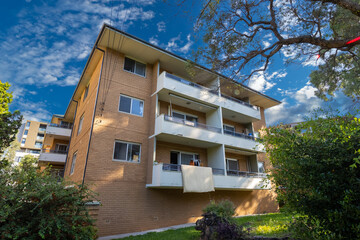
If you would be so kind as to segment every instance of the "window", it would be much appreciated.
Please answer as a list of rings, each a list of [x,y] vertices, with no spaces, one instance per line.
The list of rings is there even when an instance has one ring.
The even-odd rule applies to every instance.
[[[264,162],[258,162],[258,172],[261,173],[265,173],[265,169]]]
[[[83,102],[85,100],[88,94],[89,88],[89,86],[87,86],[84,91],[84,93]]]
[[[73,155],[71,167],[70,171],[70,175],[72,175],[74,171],[76,161],[77,153],[76,151]]]
[[[21,142],[21,144],[25,144],[26,140],[26,138],[23,138]]]
[[[124,95],[120,95],[119,111],[122,112],[128,113],[140,116],[142,117],[143,115],[144,102],[141,100],[129,97]]]
[[[198,122],[198,118],[195,116],[184,113],[177,112],[174,111],[173,110],[172,115],[175,119],[176,117],[175,122],[177,118],[178,119],[182,121],[183,122],[188,125],[195,126]]]
[[[28,130],[25,130],[23,135],[28,135]]]
[[[56,144],[56,149],[55,147],[56,151],[57,152],[62,153],[66,153],[67,151],[67,149],[68,145],[64,144]]]
[[[30,150],[27,152],[34,154],[40,154],[40,150]]]
[[[35,145],[35,147],[38,148],[42,148],[42,142],[37,142],[36,140]]]
[[[115,141],[114,152],[113,159],[116,160],[134,162],[140,162],[140,156],[141,146],[140,144],[130,143],[119,141]]]
[[[145,77],[146,68],[146,64],[141,63],[132,59],[125,57],[124,70],[140,75]]]
[[[192,165],[199,166],[200,164],[199,154],[195,153],[180,152],[176,151],[172,151],[170,155],[170,163],[173,164],[182,165],[180,164],[188,165]]]
[[[31,122],[27,122],[26,125],[26,129],[29,129]]]
[[[77,134],[78,136],[81,131],[84,117],[84,114],[83,114],[80,119],[79,122],[78,130]]]
[[[38,140],[42,141],[44,138],[44,134],[40,133],[38,133],[37,136],[37,140]]]
[[[47,125],[43,124],[40,124],[39,129],[39,131],[43,131],[41,132],[46,131],[46,129]]]
[[[224,133],[225,134],[234,135],[235,133],[235,127],[230,125],[223,125]]]
[[[239,170],[238,164],[238,160],[234,159],[226,159],[227,165],[227,170],[228,174],[233,175],[237,175],[238,173],[238,168]]]

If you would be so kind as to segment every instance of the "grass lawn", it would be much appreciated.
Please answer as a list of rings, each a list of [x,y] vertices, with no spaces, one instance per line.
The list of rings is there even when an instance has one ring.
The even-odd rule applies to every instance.
[[[269,214],[256,216],[251,216],[236,218],[235,221],[239,224],[251,229],[250,232],[251,235],[255,235],[271,237],[279,237],[288,235],[287,224],[292,220],[292,216],[281,213],[273,213]],[[174,230],[170,230],[158,233],[149,233],[144,235],[138,236],[132,236],[122,239],[127,240],[160,240],[164,239],[171,240],[198,240],[200,237],[200,232],[195,230],[194,227],[185,228]]]

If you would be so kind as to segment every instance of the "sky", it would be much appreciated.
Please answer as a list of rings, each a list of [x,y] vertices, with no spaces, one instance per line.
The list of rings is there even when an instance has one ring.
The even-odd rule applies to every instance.
[[[172,1],[156,0],[17,0],[13,1],[2,1],[0,11],[0,80],[11,84],[14,99],[10,110],[20,110],[25,119],[40,121],[50,121],[52,114],[64,114],[77,83],[102,25],[106,23],[183,57],[191,59],[191,54],[201,42],[196,41],[196,33],[192,30],[201,6],[191,1],[179,6]],[[281,104],[266,110],[266,123],[270,125],[302,121],[314,109],[321,107],[325,108],[330,106],[341,111],[345,111],[353,105],[352,101],[340,92],[336,93],[333,101],[325,102],[317,98],[314,93],[316,89],[309,83],[309,75],[320,63],[314,58],[291,64],[285,64],[286,58],[292,57],[285,54],[274,58],[268,72],[257,74],[245,84],[254,89],[282,102]]]

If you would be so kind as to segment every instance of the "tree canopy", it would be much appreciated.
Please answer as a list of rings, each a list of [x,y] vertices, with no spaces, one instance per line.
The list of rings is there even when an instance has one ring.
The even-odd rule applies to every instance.
[[[360,36],[360,0],[302,0],[298,1],[292,0],[229,0],[225,1],[211,0],[206,0],[197,22],[196,28],[202,37],[205,44],[197,53],[197,57],[201,58],[215,70],[225,73],[233,78],[243,82],[247,81],[255,74],[267,70],[274,56],[280,55],[286,58],[288,62],[317,61],[320,65],[318,69],[311,73],[311,82],[317,89],[317,95],[326,99],[340,89],[347,95],[356,100],[360,100],[360,62],[359,58],[360,41],[353,40]]]
[[[16,134],[21,125],[22,120],[22,116],[21,116],[19,111],[14,111],[13,113],[9,111],[9,106],[12,101],[12,94],[8,90],[11,84],[7,83],[2,83],[0,80],[0,153],[3,152],[5,148],[7,148],[16,137]]]

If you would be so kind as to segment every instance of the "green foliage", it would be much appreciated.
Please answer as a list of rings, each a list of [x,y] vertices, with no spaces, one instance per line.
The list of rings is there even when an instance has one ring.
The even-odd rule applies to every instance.
[[[359,206],[360,194],[360,120],[352,115],[338,116],[322,112],[314,113],[314,118],[293,128],[288,128],[284,126],[267,128],[263,140],[270,160],[274,168],[270,176],[276,187],[279,201],[284,201],[287,210],[306,215],[307,221],[301,221],[308,231],[317,236],[321,234],[327,238],[336,239],[360,239],[360,210]]]
[[[235,212],[234,213],[235,208],[234,204],[230,201],[228,200],[224,200],[217,203],[213,200],[203,209],[204,214],[205,213],[213,213],[222,218],[229,220],[234,216]]]
[[[22,116],[21,116],[19,111],[14,111],[12,114],[9,110],[9,105],[12,101],[12,94],[6,91],[9,89],[10,85],[9,83],[2,83],[0,80],[0,153],[4,151],[4,149],[8,147],[15,138],[17,132],[21,125],[22,120]]]
[[[0,237],[2,239],[94,239],[96,232],[93,226],[93,221],[89,215],[85,203],[91,200],[94,195],[87,187],[79,187],[69,182],[61,181],[50,174],[50,169],[40,172],[36,164],[36,158],[29,156],[23,159],[22,163],[18,166],[12,166],[7,160],[3,159],[0,163]]]
[[[4,151],[4,158],[11,160],[14,160],[15,159],[16,151],[20,149],[20,143],[16,140],[15,140],[11,142],[9,147]]]

